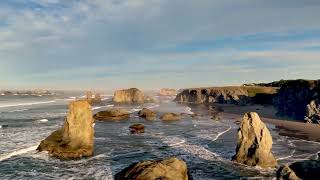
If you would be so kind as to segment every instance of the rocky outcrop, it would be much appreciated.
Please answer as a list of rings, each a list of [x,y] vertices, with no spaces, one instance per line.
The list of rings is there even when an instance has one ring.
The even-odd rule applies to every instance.
[[[123,109],[117,108],[113,108],[115,109],[110,109],[105,111],[101,111],[97,113],[94,115],[94,119],[102,121],[115,121],[128,119],[130,117],[130,113],[127,111]]]
[[[115,180],[187,180],[192,179],[189,175],[187,166],[185,162],[176,158],[169,158],[169,159],[154,161],[144,161],[139,163],[135,163],[131,165],[115,175]]]
[[[159,95],[162,96],[176,96],[177,95],[177,91],[175,89],[163,88],[161,90],[160,88]]]
[[[131,133],[134,134],[140,134],[145,132],[145,126],[142,124],[134,124],[129,127]]]
[[[318,103],[320,99],[320,80],[288,80],[282,85],[277,96],[274,99],[274,105],[277,110],[277,114],[281,116],[287,116],[296,119],[301,120],[308,119],[313,122],[317,122],[319,120],[317,117],[319,110]]]
[[[182,118],[180,114],[170,113],[166,113],[162,115],[160,119],[164,121],[172,121],[181,120],[181,118]]]
[[[74,159],[93,155],[93,141],[94,133],[92,113],[90,104],[84,100],[79,101],[71,102],[69,106],[69,112],[67,117],[62,128],[54,132],[44,140],[40,144],[37,149],[39,151],[48,151],[49,154],[62,159]]]
[[[156,117],[156,113],[146,108],[144,108],[138,112],[139,117],[142,117],[146,119],[147,120],[155,120]]]
[[[285,165],[279,168],[277,172],[277,179],[280,180],[290,180],[309,179],[315,179],[315,177],[320,177],[320,161],[314,160],[307,160],[303,161],[297,162],[290,164],[292,165]]]
[[[87,91],[86,94],[86,99],[89,104],[94,105],[101,105],[102,103],[101,95],[98,93],[96,93],[93,97],[93,93],[91,91]]]
[[[320,104],[318,99],[312,101],[307,105],[306,112],[305,120],[307,123],[311,123],[320,124]]]
[[[233,157],[232,160],[237,162],[251,166],[259,166],[264,168],[271,167],[276,167],[277,162],[274,156],[271,151],[272,145],[273,143],[271,135],[269,131],[265,125],[260,119],[257,113],[253,112],[245,114],[243,119],[238,130],[238,140],[237,144],[236,153]]]
[[[177,95],[175,99],[176,102],[185,103],[195,103],[197,104],[204,103],[208,104],[209,103],[234,104],[241,105],[245,105],[253,103],[260,104],[272,104],[272,100],[274,96],[275,96],[277,92],[277,88],[271,87],[258,87],[252,86],[254,87],[222,87],[204,88],[186,89]]]
[[[136,88],[129,88],[131,89],[119,90],[115,91],[113,99],[113,102],[117,104],[140,104],[144,103],[145,99],[144,94],[143,92]]]

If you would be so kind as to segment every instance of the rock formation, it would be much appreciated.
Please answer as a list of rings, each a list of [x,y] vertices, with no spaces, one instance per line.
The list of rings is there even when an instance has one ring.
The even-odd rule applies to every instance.
[[[113,108],[115,109],[110,109],[105,111],[101,111],[99,112],[94,115],[94,119],[103,121],[114,120],[112,121],[123,120],[128,119],[130,117],[130,113],[127,111],[123,109],[117,108]]]
[[[185,162],[176,158],[169,158],[169,159],[154,161],[144,161],[139,163],[135,163],[131,165],[115,175],[115,180],[187,180],[192,179],[189,175],[187,166]]]
[[[160,119],[164,121],[172,121],[181,120],[181,115],[180,114],[170,113],[166,113],[162,115]]]
[[[119,90],[115,91],[113,99],[113,102],[117,104],[140,104],[144,103],[144,97],[145,99],[143,92],[136,88],[129,88],[131,89]]]
[[[48,151],[49,154],[62,159],[74,159],[93,155],[93,141],[94,133],[92,113],[91,107],[89,103],[85,100],[81,100],[79,101],[75,101],[70,103],[69,108],[69,112],[67,117],[62,128],[54,132],[44,140],[40,144],[37,149],[39,151]]]
[[[277,164],[277,162],[271,151],[272,145],[273,143],[271,135],[269,131],[265,125],[260,119],[257,113],[253,112],[245,114],[243,119],[238,130],[238,140],[237,145],[236,152],[235,156],[233,156],[232,160],[237,162],[251,166],[259,166],[265,168],[270,167],[274,168]]]
[[[145,126],[142,124],[134,124],[129,127],[131,133],[134,134],[140,134],[145,132]]]
[[[96,93],[93,97],[93,93],[91,91],[87,91],[86,94],[86,98],[87,102],[91,105],[101,105],[102,103],[101,95],[98,93]]]
[[[160,88],[159,95],[162,96],[176,96],[177,95],[177,91],[175,89],[163,88],[161,90]]]
[[[306,110],[306,114],[305,121],[309,123],[313,123],[320,124],[320,104],[318,99],[311,101],[307,106]]]
[[[155,103],[156,101],[156,100],[149,96],[146,96],[144,99],[144,103]]]
[[[146,119],[147,120],[155,120],[156,117],[156,113],[146,108],[144,108],[138,112],[139,117],[142,117]]]
[[[306,116],[307,117],[312,119],[314,118],[312,112],[315,113],[317,112],[316,107],[317,109],[317,101],[313,101],[318,99],[320,99],[320,80],[289,80],[282,84],[277,96],[274,99],[274,106],[276,107],[278,115],[285,116],[300,120],[304,120]]]
[[[86,99],[89,104],[92,104],[93,99],[92,96],[93,98],[93,93],[91,91],[87,91],[86,94]]]
[[[297,162],[290,164],[292,165],[285,165],[279,168],[277,172],[277,179],[280,180],[290,180],[309,179],[314,179],[320,177],[320,161],[316,160],[306,160],[304,161]]]
[[[175,99],[176,102],[185,103],[197,103],[195,104],[207,103],[205,104],[213,103],[230,104],[245,105],[253,103],[262,104],[272,104],[272,100],[276,93],[278,88],[270,87],[258,87],[252,86],[254,87],[222,87],[204,88],[186,89],[177,95]]]

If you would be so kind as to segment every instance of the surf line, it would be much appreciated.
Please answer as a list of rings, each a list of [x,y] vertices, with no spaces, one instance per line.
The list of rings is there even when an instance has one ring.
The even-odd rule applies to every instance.
[[[216,141],[220,136],[224,134],[230,130],[231,130],[232,127],[230,125],[229,128],[226,130],[222,132],[218,133],[218,135],[211,141]]]
[[[37,149],[38,145],[34,146],[33,146],[23,149],[17,150],[13,152],[0,156],[0,162],[4,160],[8,159],[14,156],[21,155],[31,151],[33,151]]]

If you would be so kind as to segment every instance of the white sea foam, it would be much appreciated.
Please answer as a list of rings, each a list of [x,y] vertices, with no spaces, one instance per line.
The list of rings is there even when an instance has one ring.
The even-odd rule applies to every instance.
[[[41,119],[39,120],[37,121],[39,122],[48,122],[48,119]]]
[[[145,108],[152,109],[156,108],[160,106],[159,104],[153,104],[148,106]]]
[[[294,149],[290,154],[289,156],[288,156],[277,158],[277,160],[282,160],[292,158],[296,150]]]
[[[42,104],[47,104],[57,102],[55,101],[45,101],[43,102],[34,102],[26,103],[14,104],[0,105],[0,108],[12,107],[23,106],[28,106]]]
[[[191,111],[192,109],[190,107],[186,107],[185,109],[185,113],[189,114],[193,114],[195,113]]]
[[[35,146],[33,146],[26,148],[18,150],[15,151],[4,155],[0,155],[0,161],[2,161],[10,158],[14,156],[21,155],[29,152],[32,151],[37,150],[35,149],[39,146],[37,145]]]
[[[16,110],[8,111],[9,113],[18,112],[28,111],[30,109],[18,109],[20,110]]]
[[[231,126],[228,126],[230,127],[226,130],[217,134],[217,136],[211,141],[216,141],[220,136],[224,134],[230,130],[231,130]]]

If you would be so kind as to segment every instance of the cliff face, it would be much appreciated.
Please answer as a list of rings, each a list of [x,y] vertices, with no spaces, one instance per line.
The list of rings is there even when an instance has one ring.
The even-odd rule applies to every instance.
[[[244,105],[252,103],[267,104],[272,104],[272,99],[276,94],[278,88],[270,87],[260,87],[256,86],[248,87],[242,87],[222,87],[204,88],[186,89],[177,95],[175,101],[183,103],[195,103],[199,104],[202,103],[210,103],[233,104]]]
[[[320,80],[292,80],[290,81],[286,81],[281,87],[277,96],[274,100],[274,104],[277,109],[279,115],[284,116],[288,116],[297,119],[302,120],[305,118],[315,118],[318,112],[320,112],[319,107],[320,107],[318,103],[320,99]]]

